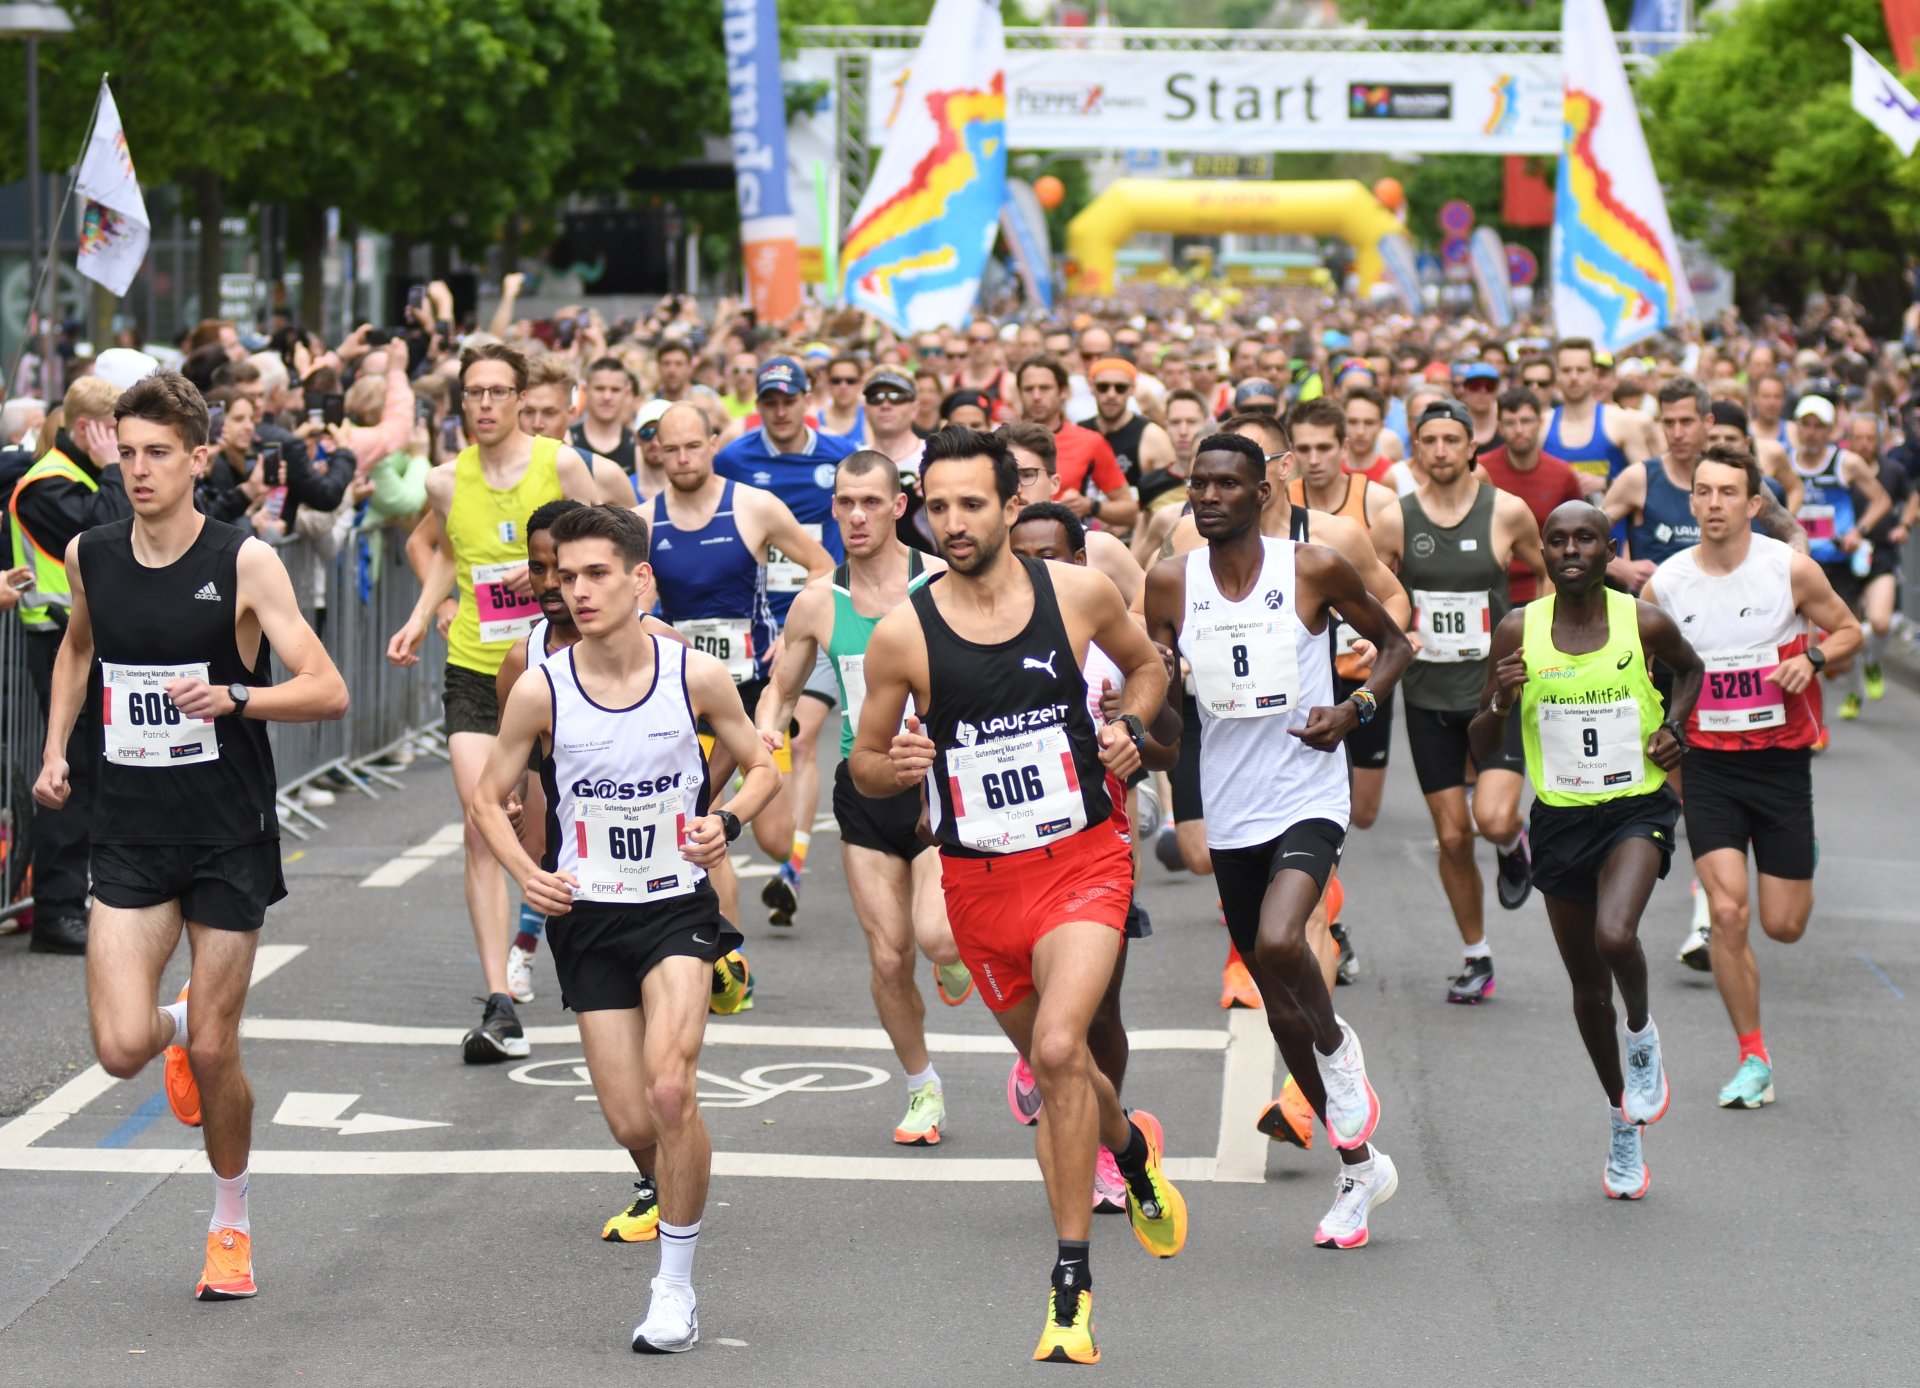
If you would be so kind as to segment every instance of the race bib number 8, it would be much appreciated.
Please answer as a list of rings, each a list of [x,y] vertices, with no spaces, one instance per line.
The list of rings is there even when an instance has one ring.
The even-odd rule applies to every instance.
[[[1195,695],[1201,709],[1213,718],[1248,718],[1291,713],[1298,702],[1299,679],[1296,644],[1285,614],[1262,611],[1258,616],[1232,616],[1192,626],[1182,645],[1192,668]]]
[[[752,648],[751,625],[747,619],[714,618],[682,621],[675,624],[676,628],[687,640],[692,648],[719,659],[736,685],[752,681],[755,671],[755,654]]]
[[[508,563],[471,566],[471,575],[481,642],[488,643],[517,640],[529,634],[541,608],[535,598],[514,593],[504,582],[507,575],[526,566],[522,560]]]
[[[776,548],[769,545],[766,568],[766,590],[770,593],[799,593],[807,582],[807,571],[804,566],[786,557]],[[817,542],[823,539],[823,526],[819,523],[803,523],[801,528]]]
[[[166,686],[177,679],[208,679],[209,668],[206,663],[171,666],[120,665],[102,662],[102,721],[105,760],[116,765],[145,767],[178,766],[218,761],[219,751],[212,721],[189,719],[182,714],[165,693]]]
[[[1645,761],[1640,736],[1640,708],[1634,700],[1623,700],[1603,705],[1543,704],[1538,706],[1542,771],[1550,790],[1566,794],[1593,795],[1616,792],[1645,781]]]
[[[1457,663],[1486,660],[1491,650],[1489,593],[1424,590],[1415,589],[1411,595],[1415,610],[1415,630],[1422,644],[1415,659],[1433,663]]]
[[[1734,732],[1783,726],[1786,721],[1785,696],[1780,687],[1766,678],[1779,663],[1777,653],[1771,650],[1751,650],[1703,657],[1706,672],[1696,707],[1699,729],[1708,732]]]
[[[680,855],[686,829],[682,798],[677,792],[646,801],[580,801],[575,827],[576,900],[615,903],[636,903],[672,898],[692,893],[698,880],[697,870]]]
[[[969,748],[951,748],[944,753],[957,839],[963,846],[987,853],[1014,853],[1045,845],[1086,828],[1085,804],[1066,732],[1058,726]]]

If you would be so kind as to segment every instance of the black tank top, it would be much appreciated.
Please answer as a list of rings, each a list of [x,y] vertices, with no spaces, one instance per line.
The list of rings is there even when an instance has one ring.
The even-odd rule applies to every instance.
[[[1044,560],[1020,559],[1035,595],[1027,628],[1008,641],[989,645],[963,639],[941,617],[933,597],[934,585],[947,580],[944,573],[933,576],[910,594],[927,646],[931,705],[924,715],[925,730],[938,749],[930,777],[936,795],[929,801],[934,833],[946,854],[961,857],[990,857],[1042,848],[1073,833],[1104,826],[1112,812],[1084,683]],[[1005,756],[995,757],[995,744],[1004,744]]]
[[[159,688],[182,667],[205,665],[205,681],[220,690],[234,683],[267,686],[270,655],[263,635],[253,667],[244,661],[236,642],[237,556],[248,532],[208,517],[190,548],[166,568],[146,568],[133,555],[130,518],[82,532],[77,555],[93,630],[95,657],[88,694],[98,712],[91,835],[94,842],[245,844],[277,839],[276,782],[266,723],[227,714],[206,725],[184,720]]]
[[[1135,413],[1120,430],[1104,435],[1130,485],[1138,487],[1141,481],[1140,450],[1145,428],[1148,422],[1144,416]],[[1089,421],[1088,428],[1095,428],[1098,421]]]

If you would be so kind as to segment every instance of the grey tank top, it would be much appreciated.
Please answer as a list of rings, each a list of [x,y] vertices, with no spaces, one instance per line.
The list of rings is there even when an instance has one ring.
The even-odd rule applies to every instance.
[[[1510,609],[1507,567],[1495,554],[1492,527],[1496,489],[1482,481],[1469,511],[1456,526],[1442,527],[1431,520],[1413,493],[1400,498],[1405,536],[1399,577],[1414,605],[1414,631],[1423,646],[1400,684],[1411,707],[1466,712],[1476,708],[1484,685],[1492,632]]]

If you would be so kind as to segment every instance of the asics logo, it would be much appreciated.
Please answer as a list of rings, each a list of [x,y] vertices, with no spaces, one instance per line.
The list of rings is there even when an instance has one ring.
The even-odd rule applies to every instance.
[[[1050,651],[1044,661],[1030,656],[1023,658],[1023,670],[1043,670],[1051,677],[1056,677],[1053,667],[1053,662],[1058,652]]]
[[[1617,662],[1616,667],[1619,671],[1626,669],[1633,659],[1633,655],[1631,651],[1627,651],[1622,653]]]

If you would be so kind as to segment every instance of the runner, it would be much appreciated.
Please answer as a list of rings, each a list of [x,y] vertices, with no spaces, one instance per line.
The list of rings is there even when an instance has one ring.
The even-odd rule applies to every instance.
[[[1468,365],[1458,373],[1457,386],[1473,424],[1473,437],[1476,457],[1500,448],[1506,443],[1499,429],[1500,417],[1498,398],[1503,385],[1501,372],[1493,365],[1477,362]]]
[[[1038,354],[1021,361],[1016,374],[1025,420],[1045,427],[1055,436],[1058,490],[1054,496],[1084,520],[1098,520],[1108,527],[1125,531],[1137,517],[1138,505],[1107,441],[1099,432],[1068,422],[1062,410],[1068,377],[1065,366],[1056,358]]]
[[[1808,539],[1808,553],[1849,608],[1857,607],[1871,558],[1864,550],[1868,534],[1891,512],[1892,501],[1879,482],[1878,459],[1872,462],[1829,441],[1837,413],[1832,402],[1819,395],[1803,396],[1794,409],[1795,446],[1791,465],[1803,484],[1803,500],[1795,515]]]
[[[1590,481],[1583,483],[1590,492],[1603,492],[1613,477],[1629,466],[1651,456],[1658,446],[1652,422],[1617,408],[1610,409],[1595,395],[1599,361],[1592,341],[1582,338],[1566,338],[1554,347],[1555,376],[1563,402],[1552,411],[1544,441],[1544,452],[1566,462]]]
[[[1018,494],[1022,507],[1056,499],[1059,486],[1056,445],[1060,436],[1031,421],[1013,421],[998,428],[994,436],[1005,441],[1015,456]],[[1084,532],[1089,565],[1112,581],[1126,602],[1132,603],[1143,585],[1145,575],[1126,544],[1110,533],[1090,530]]]
[[[847,763],[864,694],[864,663],[870,634],[885,614],[902,604],[923,573],[938,572],[944,564],[900,543],[894,524],[907,504],[894,464],[878,450],[861,450],[839,463],[835,485],[834,516],[849,556],[826,582],[810,583],[790,608],[781,655],[757,704],[757,725],[769,747],[779,745],[820,652],[831,660],[847,713],[833,788],[833,805],[852,908],[866,936],[875,1008],[907,1078],[908,1111],[892,1133],[897,1145],[932,1146],[941,1142],[945,1113],[943,1085],[926,1050],[924,1005],[915,977],[916,945],[933,963],[938,996],[951,1007],[963,1003],[974,985],[953,941],[940,891],[937,861],[918,834],[922,796],[913,788],[882,800],[864,795],[854,786]]]
[[[1801,483],[1791,464],[1791,452],[1775,439],[1759,439],[1753,435],[1747,411],[1731,400],[1716,400],[1711,404],[1707,442],[1751,451],[1760,467],[1768,490],[1787,514],[1787,522],[1796,532],[1799,528],[1792,518],[1803,498]],[[1787,539],[1785,534],[1762,530],[1776,538]],[[1804,532],[1800,532],[1800,549],[1805,547]]]
[[[610,459],[628,479],[636,475],[639,465],[633,422],[638,404],[639,384],[631,371],[617,357],[603,356],[592,361],[585,372],[585,411],[565,440],[584,456],[597,455]]]
[[[1711,446],[1695,469],[1692,496],[1702,542],[1663,563],[1641,595],[1670,613],[1707,668],[1703,693],[1687,724],[1685,818],[1696,870],[1710,901],[1712,971],[1736,1034],[1741,1065],[1719,1096],[1720,1107],[1756,1108],[1774,1101],[1772,1066],[1760,1023],[1758,966],[1749,939],[1748,844],[1758,872],[1760,926],[1770,938],[1789,943],[1804,935],[1813,904],[1812,877],[1817,857],[1809,766],[1819,726],[1814,679],[1825,665],[1850,659],[1862,645],[1859,624],[1816,560],[1750,530],[1763,483],[1749,453]],[[1829,633],[1816,647],[1808,640],[1808,620]]]
[[[1182,388],[1170,392],[1166,406],[1166,428],[1173,455],[1163,467],[1148,470],[1142,473],[1138,490],[1144,521],[1135,527],[1132,549],[1136,559],[1144,568],[1165,555],[1167,542],[1184,511],[1186,503],[1186,478],[1198,441],[1213,426],[1204,402],[1196,392]]]
[[[867,419],[860,393],[864,372],[859,361],[850,355],[833,356],[827,365],[826,380],[829,394],[828,403],[819,415],[820,432],[863,443],[867,437]]]
[[[1545,453],[1540,446],[1541,411],[1539,397],[1526,387],[1514,387],[1499,396],[1500,432],[1505,440],[1503,447],[1479,455],[1474,464],[1489,483],[1522,499],[1541,525],[1559,504],[1586,496],[1580,477],[1566,463]],[[1536,575],[1518,559],[1508,568],[1509,596],[1517,606],[1536,596]]]
[[[1753,371],[1750,353],[1749,388],[1749,408],[1752,419],[1752,435],[1756,440],[1772,442],[1790,448],[1793,443],[1793,431],[1785,417],[1787,394],[1785,383],[1777,374],[1769,361],[1763,374]]]
[[[827,571],[845,556],[832,513],[834,474],[839,461],[859,448],[860,441],[813,431],[806,425],[806,374],[791,357],[774,357],[761,366],[755,381],[762,425],[725,446],[713,459],[712,468],[720,477],[771,491],[792,513],[806,534],[828,553]],[[792,816],[791,850],[778,854],[768,847],[773,835],[756,830],[761,847],[781,861],[780,871],[766,883],[761,896],[773,925],[790,925],[796,912],[819,799],[818,740],[822,726],[835,708],[838,687],[824,654],[806,684],[806,695],[796,710],[781,818]],[[775,625],[783,624],[792,601],[808,581],[821,575],[813,560],[780,546],[766,555],[766,594]]]
[[[529,630],[538,612],[526,579],[525,518],[540,505],[565,495],[586,502],[596,498],[596,484],[585,462],[572,448],[525,434],[519,426],[520,403],[529,379],[528,360],[513,347],[491,343],[462,351],[458,375],[466,434],[475,441],[450,462],[438,465],[428,475],[424,534],[436,535],[413,613],[388,644],[387,659],[398,666],[413,666],[436,611],[457,585],[458,607],[448,632],[443,699],[446,733],[455,788],[465,811],[492,746],[500,714],[494,678],[510,645]],[[511,932],[506,879],[469,820],[464,837],[466,900],[488,995],[481,1023],[463,1037],[463,1057],[470,1065],[528,1056],[530,1052],[506,985]]]
[[[991,321],[977,317],[968,327],[966,334],[967,351],[960,368],[946,385],[947,392],[976,392],[988,400],[989,424],[1001,422],[1012,416],[1017,392],[1000,361],[998,336]]]
[[[571,366],[565,358],[549,353],[540,353],[527,361],[527,382],[520,401],[520,429],[533,438],[548,438],[573,447],[586,462],[595,482],[597,500],[608,504],[629,505],[642,474],[636,472],[631,477],[615,457],[597,454],[579,442],[582,427],[568,428],[576,383]],[[599,378],[604,386],[610,373],[602,371]]]
[[[1535,875],[1573,991],[1575,1021],[1608,1101],[1611,1132],[1602,1188],[1611,1199],[1640,1199],[1650,1184],[1640,1129],[1664,1116],[1670,1098],[1659,1035],[1649,1012],[1647,964],[1637,931],[1656,881],[1667,876],[1680,806],[1666,779],[1685,753],[1684,726],[1700,691],[1702,664],[1666,612],[1606,586],[1612,518],[1579,498],[1555,508],[1543,525],[1543,550],[1553,591],[1507,615],[1495,631],[1481,710],[1469,729],[1476,752],[1491,759],[1499,752],[1516,705],[1535,799],[1530,816]],[[1664,709],[1651,677],[1649,655],[1676,676]],[[1622,1069],[1613,993],[1616,983],[1626,1010],[1626,1067]]]
[[[1201,443],[1190,485],[1196,522],[1207,547],[1155,567],[1146,594],[1147,633],[1159,644],[1178,649],[1193,672],[1202,723],[1201,771],[1209,809],[1208,840],[1230,934],[1258,984],[1273,1035],[1302,1094],[1343,1159],[1335,1203],[1312,1237],[1320,1247],[1357,1248],[1369,1242],[1368,1212],[1394,1195],[1399,1180],[1391,1159],[1368,1144],[1380,1114],[1356,1034],[1337,1014],[1307,931],[1345,841],[1349,782],[1333,752],[1345,736],[1377,715],[1379,694],[1389,692],[1412,657],[1400,628],[1341,555],[1328,547],[1263,536],[1259,523],[1270,494],[1265,449],[1245,435],[1215,435]],[[1345,700],[1335,702],[1329,626],[1336,613],[1375,645],[1372,681]]]
[[[1496,757],[1472,757],[1467,733],[1487,674],[1491,633],[1510,608],[1507,570],[1516,557],[1538,575],[1543,570],[1537,524],[1524,501],[1480,481],[1472,470],[1471,420],[1463,406],[1446,399],[1428,407],[1416,420],[1414,446],[1429,480],[1377,526],[1372,539],[1382,559],[1394,564],[1411,597],[1416,657],[1405,681],[1407,735],[1415,771],[1436,829],[1440,877],[1463,944],[1463,969],[1448,985],[1448,1002],[1479,1003],[1493,996],[1496,976],[1484,926],[1481,877],[1474,860],[1475,831],[1497,848],[1499,903],[1508,910],[1519,909],[1531,891],[1529,856],[1519,805],[1525,784],[1518,723],[1510,725],[1505,746]],[[1469,759],[1478,773],[1471,801],[1464,788]]]
[[[1872,415],[1855,414],[1849,430],[1854,452],[1878,464],[1878,478],[1890,501],[1888,512],[1866,535],[1872,554],[1860,601],[1865,643],[1863,658],[1852,667],[1852,686],[1843,701],[1839,716],[1858,715],[1861,696],[1876,702],[1884,697],[1883,653],[1898,602],[1903,549],[1913,526],[1920,517],[1920,492],[1903,466],[1891,457],[1882,459],[1879,423]]]
[[[1115,356],[1095,361],[1088,370],[1088,380],[1095,399],[1095,415],[1080,422],[1081,427],[1097,431],[1106,440],[1130,486],[1139,488],[1144,473],[1166,469],[1177,457],[1168,431],[1139,412],[1134,403],[1134,392],[1139,372],[1133,363]]]
[[[1364,476],[1378,486],[1394,488],[1393,471],[1397,464],[1380,449],[1380,441],[1385,429],[1387,397],[1375,386],[1353,385],[1343,392],[1343,413],[1346,433],[1344,467],[1350,473]]]
[[[741,708],[726,667],[710,656],[645,632],[637,618],[652,595],[645,521],[621,508],[587,507],[557,517],[551,527],[563,585],[582,640],[516,683],[473,804],[473,818],[491,851],[550,918],[549,933],[564,1004],[575,1012],[593,1090],[615,1140],[636,1156],[658,1143],[660,1267],[646,1316],[632,1331],[632,1349],[649,1354],[686,1351],[700,1338],[691,1273],[710,1173],[712,1148],[697,1106],[697,1066],[709,1003],[711,964],[740,943],[705,874],[725,858],[742,825],[779,794],[780,778]],[[548,803],[547,856],[536,865],[519,842],[503,805],[537,749]],[[695,724],[703,719],[745,773],[740,793],[716,808]]]
[[[1143,723],[1165,697],[1165,667],[1108,581],[1071,567],[1018,559],[1007,551],[1007,530],[1016,513],[1017,465],[1004,441],[951,427],[929,438],[924,478],[932,529],[948,567],[877,625],[867,653],[867,695],[850,760],[854,785],[879,798],[927,783],[932,831],[941,844],[943,887],[956,942],[995,1018],[1034,1071],[1044,1100],[1035,1140],[1059,1242],[1038,1361],[1098,1363],[1092,1328],[1089,1201],[1099,1144],[1116,1152],[1135,1236],[1153,1256],[1174,1257],[1186,1243],[1187,1206],[1162,1170],[1162,1126],[1144,1111],[1130,1119],[1090,1057],[1086,1035],[1119,949],[1131,874],[1127,841],[1112,828],[1106,772],[1125,778],[1140,764]],[[1079,667],[1089,643],[1106,651],[1123,671],[1122,719],[1095,729]],[[929,717],[902,725],[909,696]]]
[[[194,482],[209,466],[209,413],[200,393],[181,375],[161,370],[137,382],[115,404],[120,468],[133,516],[81,532],[66,547],[68,623],[53,672],[43,765],[33,792],[42,806],[61,809],[70,793],[69,736],[85,704],[101,710],[94,744],[90,835],[93,907],[88,930],[88,1001],[99,1064],[117,1079],[131,1079],[164,1050],[166,1099],[180,1122],[202,1128],[213,1179],[213,1205],[196,1299],[215,1302],[255,1296],[247,1197],[253,1102],[239,1052],[239,1024],[266,909],[285,896],[275,802],[277,785],[266,723],[339,720],[347,712],[349,691],[301,612],[287,570],[269,546],[193,509]],[[175,1003],[156,1009],[157,988],[185,927],[191,950],[191,978]],[[272,683],[268,651],[291,673],[283,683]]]

